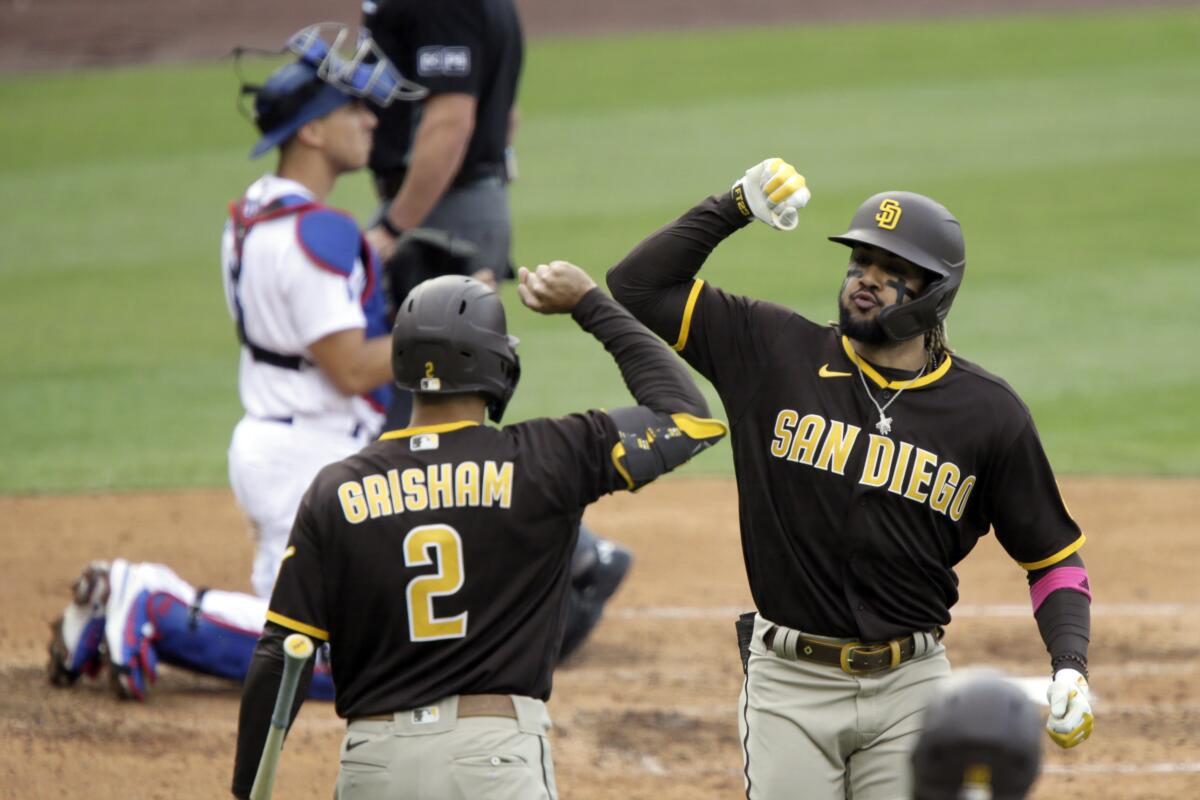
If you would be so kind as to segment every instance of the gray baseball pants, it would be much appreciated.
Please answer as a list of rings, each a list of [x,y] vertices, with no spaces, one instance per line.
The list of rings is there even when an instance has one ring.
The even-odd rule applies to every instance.
[[[791,798],[810,800],[907,800],[911,797],[909,756],[919,733],[923,710],[951,669],[943,646],[929,637],[922,653],[892,669],[868,674],[850,674],[836,666],[783,658],[765,648],[762,637],[772,624],[760,615],[756,617],[746,678],[739,702],[739,728],[743,749],[747,797],[756,800]],[[816,637],[839,643],[850,641]]]
[[[551,723],[545,705],[537,699],[511,695],[517,719],[500,716],[457,717],[458,696],[451,696],[432,706],[395,713],[390,719],[351,720],[342,745],[336,795],[338,800],[557,800],[554,768],[546,735]]]

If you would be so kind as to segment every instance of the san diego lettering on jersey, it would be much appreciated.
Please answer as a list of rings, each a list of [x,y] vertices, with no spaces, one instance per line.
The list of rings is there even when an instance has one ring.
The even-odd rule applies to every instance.
[[[707,199],[649,238],[608,274],[613,292],[714,386],[729,418],[742,544],[749,584],[758,613],[772,622],[809,633],[878,642],[947,624],[959,590],[954,568],[990,530],[1016,563],[1046,566],[1068,556],[1083,541],[1055,486],[1053,474],[1027,407],[1007,383],[963,358],[949,353],[920,373],[869,363],[837,327],[815,323],[785,306],[724,291],[694,276],[707,254],[748,220],[735,193]],[[883,408],[895,415],[896,426],[878,436]],[[890,211],[875,222],[890,225],[899,217]]]
[[[366,520],[403,513],[466,507],[496,507],[507,510],[512,504],[514,466],[512,461],[498,462],[490,460],[481,463],[467,460],[456,463],[444,463],[390,470],[341,483],[337,491],[343,515],[350,524],[358,524]]]
[[[976,481],[974,474],[963,477],[960,466],[943,459],[937,454],[908,442],[870,433],[865,443],[866,455],[858,483],[871,487],[887,487],[888,491],[920,504],[924,504],[957,522],[961,519]],[[773,457],[842,475],[862,431],[861,427],[811,413],[801,416],[798,411],[784,408],[777,413],[769,452]]]

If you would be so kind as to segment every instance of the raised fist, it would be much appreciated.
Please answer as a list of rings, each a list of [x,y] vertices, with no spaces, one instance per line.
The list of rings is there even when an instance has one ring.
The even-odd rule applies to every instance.
[[[518,293],[523,303],[532,310],[544,314],[569,313],[588,291],[596,287],[596,283],[580,268],[569,262],[558,260],[538,266],[534,271],[521,266],[518,272]]]
[[[767,159],[747,170],[742,178],[735,182],[731,191],[745,217],[752,215],[761,221],[779,230],[793,230],[798,222],[798,211],[806,205],[811,195],[804,178],[792,165],[777,157]]]

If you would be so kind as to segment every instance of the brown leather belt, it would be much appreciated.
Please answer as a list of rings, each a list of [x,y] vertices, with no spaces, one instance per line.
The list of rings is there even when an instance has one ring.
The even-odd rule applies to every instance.
[[[824,641],[798,634],[794,648],[795,660],[805,660],[838,667],[850,674],[868,674],[893,668],[912,658],[916,650],[916,637],[912,635],[877,643],[850,642],[842,644]],[[772,650],[775,638],[781,628],[773,625],[764,633],[763,642],[767,650]],[[940,640],[945,632],[940,627],[931,632],[936,642]],[[791,656],[791,648],[785,648],[788,654],[782,657]]]
[[[506,694],[459,694],[457,717],[461,718],[491,716],[517,719],[516,711],[511,696]],[[361,721],[392,721],[394,714],[372,715],[354,718],[350,722]]]

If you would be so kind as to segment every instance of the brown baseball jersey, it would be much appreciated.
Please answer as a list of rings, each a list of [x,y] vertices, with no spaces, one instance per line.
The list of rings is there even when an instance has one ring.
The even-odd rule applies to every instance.
[[[354,456],[323,469],[302,503],[270,603],[268,620],[330,642],[337,712],[342,717],[358,717],[423,706],[458,693],[509,693],[547,699],[561,634],[570,560],[583,507],[601,495],[626,486],[610,454],[619,434],[607,413],[592,412],[555,419],[539,419],[499,429],[467,423],[392,431]]]
[[[833,326],[816,324],[782,306],[727,293],[694,276],[710,251],[746,222],[729,196],[709,199],[647,239],[608,275],[612,294],[716,386],[728,416],[738,488],[743,551],[751,589],[759,612],[772,621],[810,633],[877,641],[946,624],[958,595],[954,567],[992,527],[1005,550],[1026,569],[1044,568],[1070,556],[1085,540],[1064,505],[1028,409],[1005,382],[959,356],[948,356],[930,373],[921,375],[885,370],[862,360]],[[892,424],[877,427],[884,406]]]
[[[708,405],[682,363],[648,330],[601,290],[591,289],[575,304],[570,316],[603,345],[615,361],[636,405],[494,428],[467,421],[388,432],[359,453],[321,470],[302,502],[269,604],[268,619],[248,671],[240,710],[233,790],[240,798],[250,792],[280,682],[285,633],[297,631],[331,643],[337,713],[351,719],[419,708],[461,694],[510,694],[545,700],[550,695],[552,670],[560,650],[570,563],[584,506],[611,490],[639,488],[686,462],[727,433],[724,424],[708,418]],[[312,663],[302,673],[291,717],[298,712]]]

